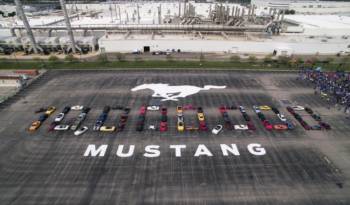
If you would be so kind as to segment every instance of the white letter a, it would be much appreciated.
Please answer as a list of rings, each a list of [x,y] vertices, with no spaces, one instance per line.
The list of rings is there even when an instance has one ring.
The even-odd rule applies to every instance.
[[[201,155],[213,156],[213,155],[204,144],[199,144],[195,153],[194,156],[197,157]]]

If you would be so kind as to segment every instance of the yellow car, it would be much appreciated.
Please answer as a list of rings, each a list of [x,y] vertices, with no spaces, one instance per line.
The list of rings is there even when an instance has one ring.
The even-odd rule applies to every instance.
[[[36,121],[34,122],[33,122],[29,128],[29,131],[34,131],[38,129],[40,127],[41,123],[40,121]]]
[[[182,114],[183,113],[183,109],[182,106],[177,106],[177,108],[176,109],[178,114]]]
[[[177,125],[177,129],[179,132],[183,132],[185,128],[184,127],[184,123],[182,122],[178,122]]]
[[[320,95],[320,97],[325,99],[326,101],[330,101],[330,99],[327,93],[323,92],[321,92]]]
[[[321,97],[328,97],[328,94],[324,92],[321,92]]]
[[[205,119],[204,114],[202,113],[198,113],[197,116],[199,121],[204,121]]]
[[[102,126],[100,129],[101,132],[114,132],[116,129],[116,127],[114,126]]]
[[[264,106],[259,106],[259,109],[262,110],[268,111],[271,110],[271,107],[270,107],[266,105],[262,105]]]
[[[52,106],[51,106],[46,110],[45,114],[50,115],[54,112],[55,112],[56,108]]]

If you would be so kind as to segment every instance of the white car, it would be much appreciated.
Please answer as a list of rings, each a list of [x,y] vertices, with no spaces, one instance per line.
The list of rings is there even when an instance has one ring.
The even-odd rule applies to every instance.
[[[216,135],[220,133],[222,131],[223,127],[222,125],[217,125],[214,129],[213,127],[212,133]]]
[[[69,129],[69,125],[58,125],[56,126],[55,126],[54,130],[59,131],[65,131]]]
[[[149,106],[148,105],[147,110],[152,111],[157,111],[161,108],[158,106]]]
[[[277,113],[278,118],[283,122],[286,122],[287,120],[284,114],[279,113],[278,115]]]
[[[78,111],[83,109],[84,107],[81,105],[74,105],[76,106],[72,106],[71,109],[72,110],[78,110]]]
[[[301,106],[297,105],[299,106],[292,106],[292,108],[296,111],[301,111],[305,110],[305,108]]]
[[[177,119],[178,117],[177,121],[178,119],[178,122],[184,122],[184,119],[182,115],[178,115]]]
[[[65,115],[64,113],[59,113],[56,117],[54,121],[57,122],[61,122],[63,119]]]
[[[254,104],[253,108],[255,112],[256,113],[260,113],[261,112],[259,107],[255,105]]]
[[[248,126],[246,125],[234,125],[234,129],[237,130],[248,130]]]
[[[88,127],[84,126],[85,127],[82,127],[76,131],[75,130],[74,135],[78,136],[83,134],[84,133],[88,130]]]
[[[243,113],[247,112],[245,111],[245,107],[243,106],[239,106],[240,111]]]
[[[155,125],[149,125],[148,129],[151,130],[155,130],[156,129]]]

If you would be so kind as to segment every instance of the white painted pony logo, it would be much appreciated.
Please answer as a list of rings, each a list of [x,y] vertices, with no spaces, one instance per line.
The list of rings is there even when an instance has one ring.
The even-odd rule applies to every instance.
[[[200,87],[188,85],[174,86],[169,86],[169,84],[144,84],[135,87],[131,89],[132,92],[146,89],[150,89],[154,91],[154,92],[151,97],[159,97],[164,98],[160,101],[170,101],[168,100],[174,101],[178,101],[178,98],[184,98],[191,95],[195,94],[203,90],[218,89],[223,89],[227,87],[225,86],[219,86],[207,85],[202,88]]]

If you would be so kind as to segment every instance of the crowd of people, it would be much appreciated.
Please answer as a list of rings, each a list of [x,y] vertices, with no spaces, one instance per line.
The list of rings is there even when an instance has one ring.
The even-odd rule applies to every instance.
[[[302,68],[299,72],[298,78],[306,81],[311,82],[315,90],[315,94],[319,94],[329,102],[329,105],[336,105],[340,110],[343,106],[345,114],[350,112],[350,73],[342,71],[327,72],[323,72],[320,68],[314,69],[306,69]]]

